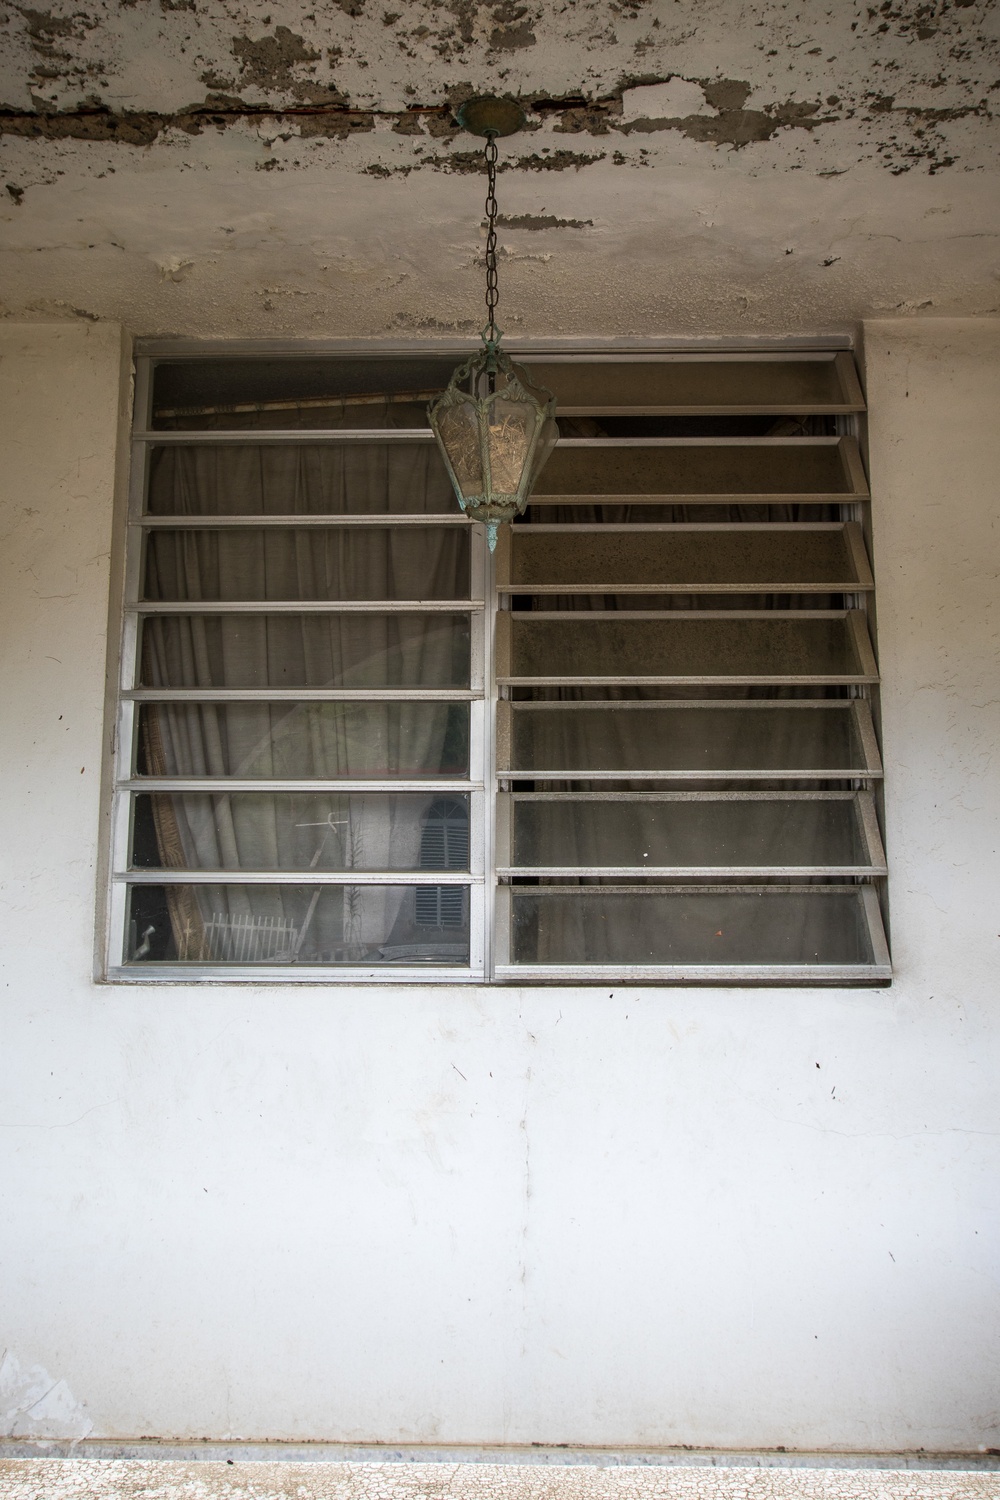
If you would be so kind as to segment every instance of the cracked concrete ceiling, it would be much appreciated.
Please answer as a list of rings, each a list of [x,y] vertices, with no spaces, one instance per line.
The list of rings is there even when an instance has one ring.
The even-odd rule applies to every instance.
[[[1000,14],[993,0],[756,0],[327,0],[315,5],[213,0],[67,0],[45,11],[18,4],[1,9],[0,97],[2,309],[5,316],[119,318],[140,334],[415,336],[474,334],[482,322],[483,189],[478,141],[455,130],[452,109],[473,92],[517,96],[528,114],[525,130],[501,142],[501,321],[513,336],[728,334],[840,330],[869,315],[1000,313],[1000,218],[994,114],[1000,99]]]

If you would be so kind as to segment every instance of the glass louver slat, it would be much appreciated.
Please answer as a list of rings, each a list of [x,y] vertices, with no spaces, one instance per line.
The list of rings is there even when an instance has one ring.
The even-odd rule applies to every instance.
[[[635,500],[674,496],[816,496],[846,498],[858,493],[845,456],[849,439],[730,441],[641,442],[561,441],[548,461],[532,497],[532,505],[589,499],[593,502],[610,497]]]
[[[501,584],[501,592],[519,593],[572,591],[611,594],[618,592],[830,592],[863,590],[872,587],[856,523],[811,528],[779,525],[718,530],[706,528],[646,531],[640,525],[572,529],[555,526],[544,531],[530,525],[511,528],[510,582]]]
[[[621,612],[565,611],[558,618],[530,612],[507,614],[510,624],[497,629],[499,680],[527,684],[547,682],[718,682],[729,681],[847,683],[874,680],[873,663],[862,659],[856,628],[848,614],[832,614],[817,618],[806,611],[785,613],[733,612],[729,618],[678,612],[629,618]]]
[[[560,362],[530,359],[529,368],[533,378],[554,392],[559,410],[567,415],[608,414],[623,411],[639,414],[738,412],[811,413],[861,411],[865,405],[849,358],[829,355],[809,358],[784,357],[746,358],[673,358],[616,360],[613,364],[583,360]]]
[[[639,700],[594,702],[520,702],[500,704],[498,755],[500,771],[538,776],[554,772],[585,778],[595,773],[626,778],[645,773],[682,777],[722,775],[734,778],[763,777],[879,776],[882,766],[871,753],[874,738],[868,705],[857,701],[809,699],[789,703],[778,700],[670,702]]]

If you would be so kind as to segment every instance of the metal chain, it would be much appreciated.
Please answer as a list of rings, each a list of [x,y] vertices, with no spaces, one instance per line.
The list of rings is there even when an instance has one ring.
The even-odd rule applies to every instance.
[[[494,344],[500,335],[496,323],[496,308],[498,300],[497,254],[496,218],[498,209],[495,190],[498,153],[495,136],[491,134],[487,137],[485,149],[488,182],[486,202],[485,206],[488,226],[486,252],[486,303],[488,315],[486,334],[489,342]]]

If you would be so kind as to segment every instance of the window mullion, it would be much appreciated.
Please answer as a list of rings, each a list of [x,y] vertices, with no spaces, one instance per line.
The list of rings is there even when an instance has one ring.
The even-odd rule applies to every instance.
[[[497,604],[494,555],[486,547],[485,527],[474,526],[472,547],[473,594],[478,593],[484,603],[479,615],[481,651],[480,661],[482,697],[472,708],[474,721],[478,718],[479,732],[478,736],[479,758],[471,764],[472,774],[483,783],[478,831],[481,842],[481,871],[484,876],[482,895],[480,937],[482,948],[482,973],[486,980],[492,980],[495,962],[495,778],[496,752],[494,731],[497,696],[494,659],[494,626]],[[478,739],[473,728],[473,744]]]

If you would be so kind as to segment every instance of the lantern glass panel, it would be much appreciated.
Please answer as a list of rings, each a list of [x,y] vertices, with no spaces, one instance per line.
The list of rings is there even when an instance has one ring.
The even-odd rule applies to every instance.
[[[559,438],[559,431],[557,422],[549,416],[544,422],[533,452],[528,491],[532,489],[541,471],[551,454]]]
[[[437,416],[438,431],[463,497],[468,497],[482,493],[484,484],[480,444],[480,434],[476,410],[472,402],[461,401],[439,409]]]
[[[492,490],[515,495],[519,489],[530,449],[535,422],[535,411],[528,402],[499,395],[491,402],[488,411],[488,440]]]

